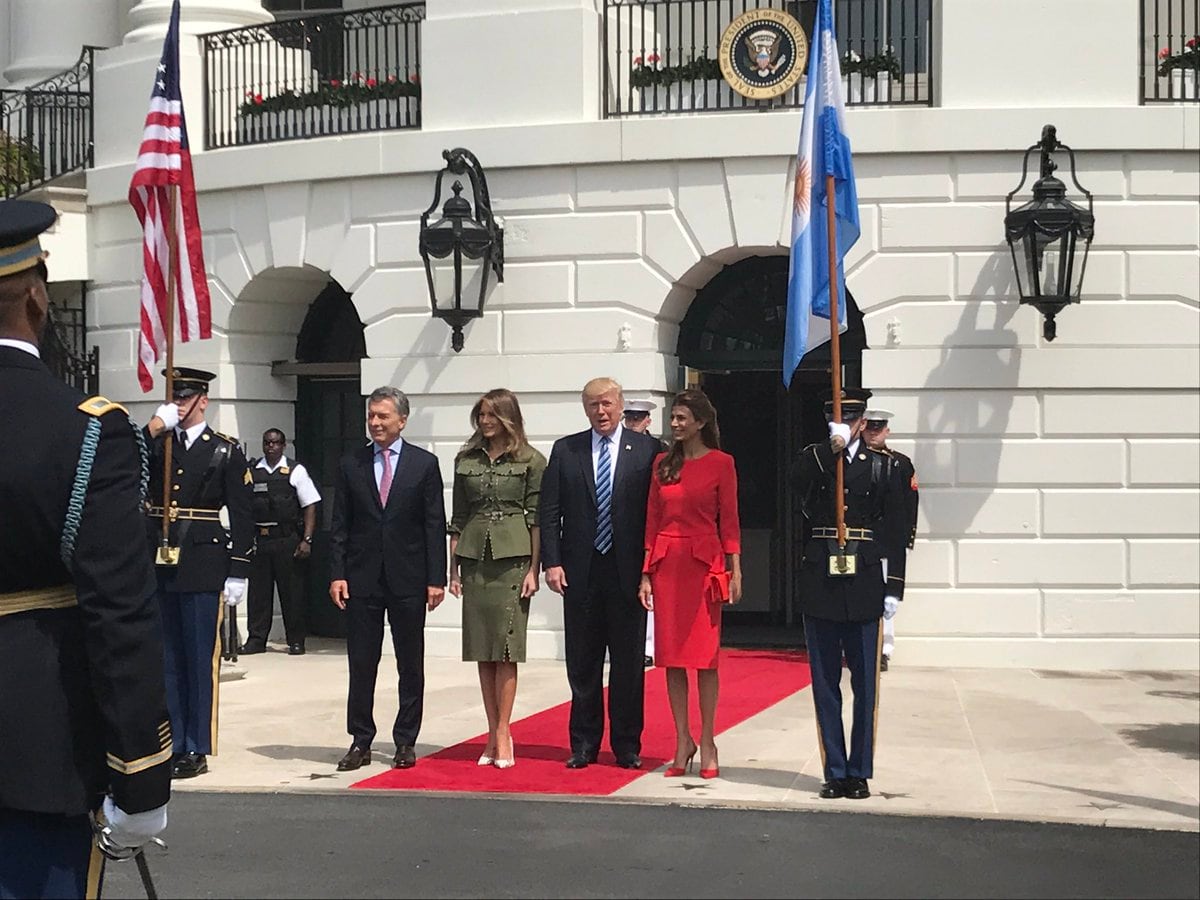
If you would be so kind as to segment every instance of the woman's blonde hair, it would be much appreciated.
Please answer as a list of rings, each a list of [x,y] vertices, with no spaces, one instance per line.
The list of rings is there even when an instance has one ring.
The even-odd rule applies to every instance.
[[[525,434],[523,418],[516,395],[508,389],[498,388],[489,391],[480,397],[473,406],[470,415],[470,421],[474,431],[458,453],[460,457],[481,448],[486,448],[486,440],[481,431],[479,424],[480,413],[485,402],[489,405],[492,413],[498,420],[506,437],[504,452],[517,459],[523,459],[529,456],[532,451]]]

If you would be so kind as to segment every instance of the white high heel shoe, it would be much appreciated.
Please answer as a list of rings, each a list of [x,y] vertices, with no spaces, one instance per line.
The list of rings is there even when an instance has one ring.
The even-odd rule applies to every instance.
[[[512,747],[512,754],[511,758],[506,759],[498,757],[494,759],[493,764],[497,769],[506,769],[514,767],[516,763],[515,756],[515,744],[514,746],[510,740],[510,747]]]
[[[494,764],[495,760],[493,757],[484,754],[479,757],[477,762],[477,766],[482,767],[490,766]]]

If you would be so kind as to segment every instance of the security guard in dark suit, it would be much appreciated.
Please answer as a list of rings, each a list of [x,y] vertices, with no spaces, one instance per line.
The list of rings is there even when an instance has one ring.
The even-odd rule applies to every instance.
[[[202,370],[179,367],[174,371],[173,396],[180,420],[174,427],[159,431],[148,428],[151,450],[147,529],[150,551],[156,563],[159,601],[164,633],[168,706],[174,735],[174,778],[194,777],[207,771],[207,755],[216,753],[220,624],[223,613],[220,594],[227,605],[236,606],[245,597],[254,544],[250,476],[244,455],[235,439],[211,430],[204,420],[209,384],[216,375]],[[163,472],[167,441],[171,441],[169,500],[166,507],[167,541],[163,544]],[[228,510],[228,531],[219,518],[222,506]]]
[[[48,317],[47,271],[37,236],[55,222],[55,210],[45,204],[11,200],[0,205],[0,686],[0,897],[82,897],[98,888],[100,869],[89,814],[104,810],[110,845],[136,849],[165,828],[170,785],[171,737],[163,685],[163,655],[152,569],[137,534],[143,526],[141,506],[143,465],[139,438],[122,407],[101,397],[88,398],[53,376],[39,358],[38,341]]]
[[[841,424],[830,422],[831,440],[810,445],[802,450],[793,471],[794,484],[811,528],[799,570],[799,586],[825,780],[821,797],[862,799],[869,796],[868,778],[872,777],[882,617],[902,599],[904,582],[904,553],[899,551],[904,532],[904,504],[892,469],[894,462],[891,456],[871,449],[859,438],[864,421],[862,417],[870,390],[844,389]],[[849,756],[846,751],[840,685],[843,654],[849,668],[854,696],[853,725]],[[836,522],[836,469],[838,454],[844,454],[843,506],[847,540],[844,550],[839,546]],[[832,399],[825,404],[826,419],[832,419]],[[886,581],[882,560],[889,559]]]
[[[895,462],[893,469],[900,491],[905,499],[905,519],[908,524],[904,553],[913,548],[915,542],[919,505],[918,479],[911,459],[904,454],[887,446],[887,438],[890,434],[890,421],[894,414],[890,411],[878,408],[870,408],[864,414],[865,424],[862,437],[869,447],[889,454]],[[885,614],[883,625],[884,632],[880,665],[881,671],[887,671],[894,647],[895,637],[894,628],[895,616]]]

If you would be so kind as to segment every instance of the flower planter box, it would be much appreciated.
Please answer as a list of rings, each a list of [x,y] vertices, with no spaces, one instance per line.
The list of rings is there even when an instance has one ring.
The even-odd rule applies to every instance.
[[[891,77],[889,73],[879,73],[873,78],[861,78],[857,75],[844,76],[842,80],[843,94],[847,104],[857,105],[862,104],[887,103],[890,95],[890,85]]]
[[[1197,98],[1197,73],[1195,69],[1185,69],[1177,68],[1170,71],[1170,93],[1166,96],[1170,99],[1177,100],[1193,100]]]
[[[738,104],[732,89],[724,80],[709,80],[704,82],[678,83],[667,86],[659,85],[638,89],[638,109],[643,112],[662,111],[704,111],[731,108]]]
[[[343,106],[324,106],[266,112],[239,117],[237,124],[237,143],[250,143],[316,136],[324,134],[339,134],[405,127],[415,122],[416,97],[362,101]]]

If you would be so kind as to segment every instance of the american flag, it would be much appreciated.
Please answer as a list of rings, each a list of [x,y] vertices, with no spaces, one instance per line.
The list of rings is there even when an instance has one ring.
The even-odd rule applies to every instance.
[[[141,288],[140,337],[138,351],[138,378],[144,393],[153,387],[153,367],[166,349],[167,274],[171,272],[175,280],[176,310],[175,317],[180,342],[211,338],[211,303],[205,272],[194,181],[179,80],[179,34],[180,0],[174,0],[169,26],[157,71],[136,165],[127,196],[143,228],[144,271]],[[178,185],[174,220],[178,255],[173,266],[169,257],[167,231],[170,185]]]

